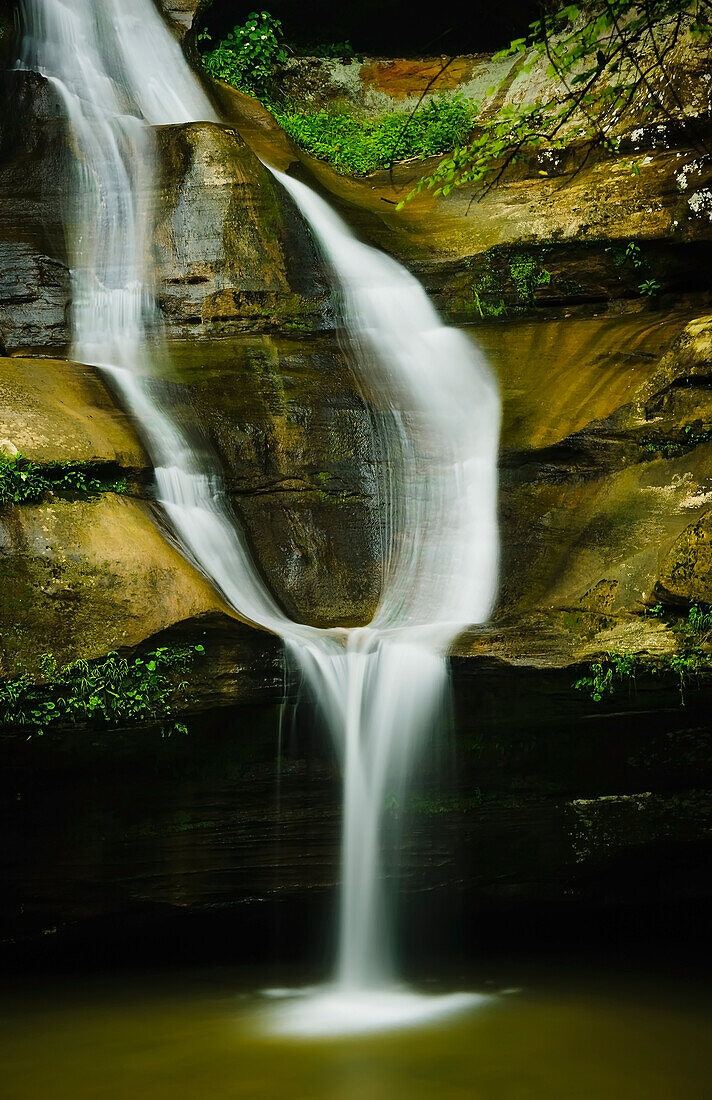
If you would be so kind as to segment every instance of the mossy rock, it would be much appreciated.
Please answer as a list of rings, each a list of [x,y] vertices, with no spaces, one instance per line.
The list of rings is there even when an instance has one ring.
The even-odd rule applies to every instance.
[[[140,503],[109,494],[93,501],[56,501],[13,508],[0,517],[0,647],[1,673],[7,676],[35,669],[40,655],[51,651],[60,662],[101,655],[118,648],[134,646],[161,629],[195,616],[225,609],[212,588],[160,533],[151,517]]]
[[[280,193],[275,181],[236,132],[209,122],[185,126],[161,128],[158,133],[159,169],[159,218],[155,236],[159,297],[169,336],[201,340],[229,334],[280,329],[286,320],[309,329],[321,326],[326,288],[309,274],[318,268],[313,247],[293,206]]]
[[[54,360],[13,358],[0,358],[0,440],[6,440],[18,451],[35,463],[83,463],[114,462],[128,469],[148,469],[148,459],[129,421],[118,408],[99,371],[87,366]]]
[[[697,522],[686,527],[674,544],[663,562],[656,590],[658,597],[666,601],[684,604],[695,601],[712,604],[712,509],[703,515]]]

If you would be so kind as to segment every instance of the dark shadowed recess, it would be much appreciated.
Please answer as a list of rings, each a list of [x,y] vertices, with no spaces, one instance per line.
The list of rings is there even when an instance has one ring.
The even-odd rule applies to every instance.
[[[423,978],[503,959],[548,958],[589,966],[648,967],[680,974],[702,971],[707,960],[712,894],[709,881],[710,839],[703,812],[712,788],[709,720],[710,688],[692,689],[682,708],[676,686],[641,677],[633,693],[597,704],[571,688],[572,670],[516,670],[454,661],[454,729],[436,737],[418,766],[409,803],[389,808],[387,867],[392,888],[399,884],[398,924],[404,974]],[[340,778],[331,746],[309,711],[289,698],[285,707],[266,701],[188,717],[190,734],[165,738],[152,729],[59,731],[29,740],[8,733],[0,738],[0,829],[5,840],[0,856],[0,970],[12,972],[213,964],[274,966],[277,985],[282,967],[303,966],[311,979],[327,973],[333,957],[340,821]]]
[[[295,48],[348,41],[357,52],[398,57],[450,53],[479,53],[498,49],[513,38],[524,34],[530,21],[538,16],[540,5],[534,0],[511,0],[505,5],[457,0],[445,6],[429,5],[421,9],[405,0],[363,0],[359,3],[336,4],[330,0],[271,0],[261,6],[229,0],[215,0],[203,17],[215,39],[241,23],[254,8],[267,10],[282,21],[287,41]]]

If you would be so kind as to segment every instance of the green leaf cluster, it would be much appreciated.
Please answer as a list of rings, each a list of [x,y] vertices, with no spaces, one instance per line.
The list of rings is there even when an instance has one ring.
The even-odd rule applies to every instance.
[[[638,269],[647,267],[648,263],[639,245],[635,241],[630,241],[625,246],[621,245],[611,245],[604,250],[611,255],[614,263],[617,268],[624,267],[630,263],[634,268]]]
[[[658,432],[642,435],[639,441],[643,450],[651,454],[665,458],[672,458],[688,452],[698,446],[709,443],[712,439],[712,429],[687,424],[675,435],[666,435],[662,432]]]
[[[422,178],[400,206],[425,189],[442,196],[465,184],[480,182],[494,173],[493,183],[525,154],[539,150],[555,151],[579,138],[616,150],[616,139],[609,138],[608,131],[618,125],[635,104],[637,115],[648,113],[669,114],[680,101],[664,59],[684,31],[689,31],[694,37],[708,39],[712,34],[712,5],[709,0],[594,0],[584,6],[568,5],[531,23],[529,35],[514,39],[507,48],[496,54],[494,60],[516,59],[519,73],[525,73],[545,61],[552,92],[534,102],[507,104],[488,115],[484,112],[473,138],[440,163],[434,172]],[[488,90],[488,97],[502,91],[510,77],[508,73],[500,84]],[[632,162],[629,168],[634,175],[640,175],[640,165]]]
[[[49,491],[67,495],[96,495],[106,492],[125,493],[128,487],[126,477],[97,477],[91,471],[91,467],[75,463],[58,463],[41,466],[32,462],[20,453],[13,456],[0,454],[0,507],[20,503],[38,501]]]
[[[688,633],[704,638],[708,637],[712,632],[712,608],[708,605],[702,605],[695,602],[689,607],[686,623],[686,629]]]
[[[601,702],[604,697],[613,695],[620,686],[634,684],[636,673],[642,671],[662,676],[671,674],[677,678],[681,705],[685,706],[685,691],[691,680],[698,678],[705,673],[712,674],[712,653],[708,652],[709,639],[712,632],[712,607],[692,602],[685,618],[673,623],[673,629],[681,636],[680,651],[671,655],[652,658],[648,655],[625,652],[612,652],[591,664],[589,674],[576,680],[573,685],[575,690],[586,692],[594,702]],[[665,618],[668,612],[659,604],[649,609],[647,613],[658,618]]]
[[[345,174],[363,176],[388,167],[396,160],[421,159],[447,152],[469,139],[476,115],[476,105],[458,94],[433,96],[414,114],[404,111],[393,111],[376,118],[363,116],[341,103],[316,111],[305,111],[298,105],[280,100],[274,85],[275,68],[286,61],[287,53],[282,43],[282,24],[267,12],[251,13],[246,24],[237,27],[214,48],[203,54],[201,63],[209,74],[261,100],[268,106],[283,129],[305,150]],[[356,56],[349,42],[315,45],[316,56],[352,58]],[[203,41],[211,39],[209,33],[205,30],[198,38]]]
[[[549,285],[551,281],[551,273],[540,265],[534,258],[523,253],[514,256],[510,264],[510,273],[517,294],[521,301],[528,303],[533,301],[535,293],[537,287]]]
[[[258,13],[252,11],[244,24],[235,26],[232,31],[213,48],[204,53],[201,58],[203,66],[210,75],[229,84],[250,95],[263,99],[268,98],[272,90],[275,66],[286,62],[287,53],[282,40],[282,23],[266,11]],[[199,41],[210,41],[211,37],[205,29],[199,36]]]
[[[483,180],[499,165],[516,163],[524,148],[534,149],[541,146],[554,151],[563,148],[569,139],[563,134],[547,136],[547,130],[553,130],[565,120],[565,107],[538,100],[532,103],[517,106],[511,105],[504,106],[493,116],[478,120],[476,135],[466,144],[460,144],[439,164],[431,175],[423,177],[405,199],[397,205],[400,210],[408,200],[424,190],[431,190],[435,196],[448,196],[456,187]]]
[[[611,653],[604,660],[591,663],[590,675],[578,679],[573,685],[575,690],[584,691],[588,693],[593,701],[600,702],[604,696],[613,694],[616,687],[622,683],[634,681],[636,669],[638,665],[638,659],[634,654],[618,653]]]
[[[662,288],[660,282],[649,274],[650,268],[650,261],[636,242],[632,241],[623,246],[619,245],[610,246],[604,250],[611,255],[616,267],[621,268],[631,265],[641,275],[648,275],[638,285],[638,290],[642,297],[656,298]]]
[[[74,724],[88,721],[116,726],[145,721],[164,721],[171,718],[184,701],[188,684],[180,677],[205,650],[201,645],[178,647],[161,647],[140,657],[130,659],[113,652],[98,660],[78,660],[60,667],[53,655],[47,654],[41,659],[40,669],[43,680],[38,683],[27,675],[0,683],[0,724],[25,728],[29,736],[42,734],[47,726],[58,724]],[[185,725],[174,720],[163,727],[164,732],[185,732]]]
[[[283,128],[302,148],[315,157],[326,161],[339,172],[356,176],[363,176],[389,167],[393,162],[416,158],[421,159],[448,151],[466,140],[472,129],[475,116],[475,105],[460,95],[439,95],[432,98],[414,115],[401,111],[394,111],[372,119],[341,106],[328,107],[308,114],[295,107],[272,107],[276,119]]]

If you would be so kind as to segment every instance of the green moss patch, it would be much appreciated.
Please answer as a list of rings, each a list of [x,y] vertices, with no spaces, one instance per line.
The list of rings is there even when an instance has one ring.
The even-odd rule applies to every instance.
[[[308,153],[327,162],[340,173],[355,176],[363,176],[387,168],[396,161],[423,159],[448,152],[466,139],[473,126],[476,112],[474,103],[458,95],[434,97],[415,113],[394,111],[375,118],[364,117],[340,104],[311,113],[305,113],[295,108],[271,107],[276,118],[286,132]]]

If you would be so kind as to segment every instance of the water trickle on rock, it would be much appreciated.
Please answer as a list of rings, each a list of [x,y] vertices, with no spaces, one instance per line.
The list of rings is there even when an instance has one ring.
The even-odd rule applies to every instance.
[[[443,325],[420,284],[392,258],[357,241],[330,206],[303,184],[277,172],[273,173],[304,216],[332,273],[354,369],[370,399],[374,453],[378,465],[383,537],[383,582],[373,622],[362,628],[321,630],[292,621],[280,609],[259,574],[227,503],[219,469],[206,464],[160,403],[149,380],[160,324],[151,271],[152,213],[149,200],[157,181],[153,126],[215,120],[213,110],[151,0],[23,0],[25,34],[20,66],[40,72],[55,88],[70,125],[74,156],[72,187],[68,187],[66,222],[73,286],[73,357],[102,368],[136,419],[155,468],[158,498],[184,551],[241,617],[283,636],[290,658],[302,671],[330,730],[343,768],[344,800],[338,964],[332,987],[277,1014],[281,1030],[354,1030],[405,1023],[462,1006],[461,998],[421,998],[399,988],[382,883],[382,827],[387,794],[402,792],[424,738],[437,722],[447,687],[447,650],[465,626],[486,619],[494,597],[497,576],[496,469],[500,399],[484,359],[462,334]]]

